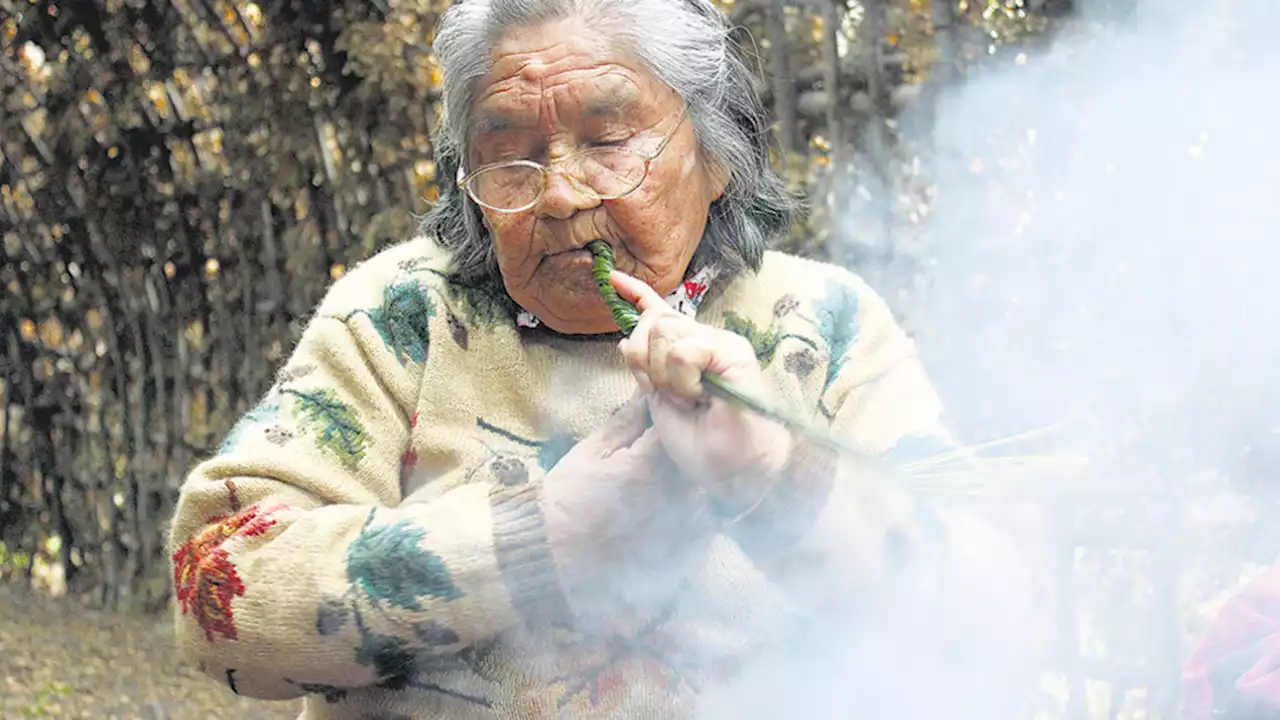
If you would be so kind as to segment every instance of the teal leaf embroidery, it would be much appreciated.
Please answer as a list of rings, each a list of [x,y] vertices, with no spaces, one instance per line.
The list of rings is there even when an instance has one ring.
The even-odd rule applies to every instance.
[[[259,402],[254,408],[249,411],[238,420],[219,447],[217,454],[223,454],[229,452],[238,444],[246,431],[253,427],[258,427],[266,425],[274,419],[279,410],[279,404],[276,399],[268,397]]]
[[[847,359],[848,351],[859,335],[859,300],[856,289],[850,285],[832,278],[827,284],[827,295],[815,304],[814,311],[817,329],[827,347],[829,360],[824,390],[830,385],[839,373]]]
[[[366,312],[372,324],[382,338],[386,346],[403,365],[409,362],[421,364],[426,362],[429,350],[429,321],[435,314],[434,302],[423,285],[416,280],[390,284],[385,290],[381,307]]]
[[[424,610],[417,598],[425,596],[451,601],[463,597],[463,593],[454,583],[448,568],[441,558],[420,546],[427,530],[406,519],[390,525],[371,526],[375,510],[371,512],[363,529],[347,550],[347,572],[349,582],[360,586],[375,604],[382,600],[395,607],[415,611]]]
[[[300,415],[299,430],[311,433],[320,449],[336,457],[353,470],[363,458],[367,447],[367,436],[364,427],[354,409],[336,397],[335,393],[328,389],[318,388],[307,391],[301,391],[288,389],[283,392],[297,398],[297,409]]]

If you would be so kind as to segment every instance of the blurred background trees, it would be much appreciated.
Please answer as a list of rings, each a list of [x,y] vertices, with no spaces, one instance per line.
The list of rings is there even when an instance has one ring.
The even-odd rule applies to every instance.
[[[261,393],[298,335],[300,322],[345,267],[410,234],[433,191],[429,128],[440,75],[428,48],[429,31],[444,3],[189,2],[14,2],[0,3],[0,98],[0,227],[3,231],[0,326],[4,355],[4,431],[0,459],[0,572],[32,574],[51,568],[72,592],[88,593],[100,604],[161,603],[167,595],[162,537],[176,484],[193,462],[213,449],[238,413]]]
[[[436,194],[431,140],[441,73],[430,50],[431,30],[448,0],[0,0],[0,579],[19,579],[108,608],[163,608],[172,593],[164,549],[166,522],[185,471],[215,449],[232,422],[264,392],[326,287],[354,263],[408,237]],[[811,211],[782,249],[858,267],[911,326],[913,292],[926,276],[930,242],[924,227],[932,201],[929,132],[939,94],[987,63],[1018,64],[1075,20],[1078,3],[1062,0],[720,0],[758,69],[760,90],[774,113],[779,166],[794,189],[809,197]],[[1133,0],[1080,0],[1118,24],[1128,20]],[[1066,671],[1075,690],[1089,672],[1070,659]]]

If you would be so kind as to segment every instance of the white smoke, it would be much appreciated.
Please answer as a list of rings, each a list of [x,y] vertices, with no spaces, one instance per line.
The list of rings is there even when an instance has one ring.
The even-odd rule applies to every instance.
[[[1280,458],[1280,203],[1280,46],[1272,39],[1280,8],[1273,0],[1138,0],[1133,17],[1119,24],[1080,23],[1044,52],[1015,62],[1013,53],[944,96],[933,136],[938,199],[930,216],[931,268],[912,325],[957,430],[970,441],[1001,437],[1044,426],[1058,427],[1050,439],[1030,448],[1082,455],[1094,462],[1088,482],[1115,495],[1106,508],[1126,520],[1077,526],[1075,542],[1102,550],[1128,541],[1146,548],[1156,563],[1168,561],[1183,593],[1169,616],[1160,611],[1162,599],[1139,561],[1121,569],[1133,594],[1153,593],[1135,608],[1097,610],[1096,652],[1165,687],[1166,695],[1154,701],[1172,708],[1177,688],[1170,686],[1204,618],[1186,618],[1204,598],[1206,578],[1230,584],[1245,561],[1270,562],[1280,550],[1275,521],[1251,525],[1250,509],[1275,499],[1276,460]]]
[[[1243,448],[1245,426],[1277,428],[1279,293],[1273,274],[1279,258],[1280,137],[1275,132],[1280,104],[1280,48],[1268,36],[1280,14],[1280,4],[1267,1],[1158,0],[1139,3],[1131,28],[1086,31],[1060,39],[1051,52],[979,78],[944,99],[936,131],[938,195],[930,226],[936,263],[917,324],[933,373],[962,425],[992,436],[1065,420],[1098,451],[1106,450],[1161,465],[1213,464]],[[1159,447],[1138,448],[1127,442],[1157,439]]]
[[[1029,449],[1081,455],[1093,462],[1088,482],[1112,492],[1110,512],[1172,508],[1173,515],[1119,522],[1121,532],[1155,522],[1138,541],[1190,574],[1190,560],[1222,549],[1206,537],[1197,548],[1195,524],[1241,525],[1247,515],[1213,515],[1227,486],[1255,491],[1280,456],[1280,90],[1280,45],[1271,38],[1280,23],[1280,4],[1270,0],[1139,0],[1131,20],[1094,24],[1087,15],[1041,53],[1015,61],[1012,51],[944,95],[931,141],[938,198],[927,221],[931,256],[924,289],[910,323],[959,433],[972,442],[1054,425],[1057,431]],[[1026,716],[1017,692],[1035,687],[1035,668],[1011,666],[1021,651],[1019,634],[1039,623],[1058,624],[1054,603],[1026,595],[1030,581],[987,553],[980,525],[952,537],[952,551],[983,560],[968,569],[973,586],[933,604],[910,584],[886,592],[875,611],[845,625],[828,618],[805,630],[793,653],[763,658],[741,685],[708,712],[710,717],[847,717],[978,720]],[[1110,658],[1163,685],[1164,695],[1150,701],[1171,708],[1177,674],[1187,648],[1176,617],[1160,613],[1158,601],[1143,600],[1130,623],[1118,609],[1076,645],[1106,645]],[[1245,557],[1274,558],[1280,538],[1248,536],[1251,546],[1232,548],[1235,567],[1216,570],[1230,578]],[[1147,592],[1140,560],[1120,569],[1136,595]],[[1088,525],[1076,542],[1106,548],[1118,538],[1090,537]],[[966,644],[943,639],[962,627]],[[1022,547],[1033,562],[1050,562]]]

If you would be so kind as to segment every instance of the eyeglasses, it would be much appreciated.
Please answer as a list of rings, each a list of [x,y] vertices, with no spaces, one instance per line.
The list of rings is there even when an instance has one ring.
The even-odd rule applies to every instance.
[[[612,146],[586,149],[551,161],[580,192],[601,201],[618,199],[635,190],[647,176],[651,164],[664,150],[682,124],[688,107],[682,109],[678,122],[653,152],[647,155],[628,147]],[[544,196],[552,168],[530,160],[515,160],[482,166],[468,175],[459,167],[456,183],[479,205],[495,212],[518,213],[534,207]]]

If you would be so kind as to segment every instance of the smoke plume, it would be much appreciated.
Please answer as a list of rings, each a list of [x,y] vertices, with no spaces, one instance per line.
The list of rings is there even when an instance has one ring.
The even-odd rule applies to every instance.
[[[1108,509],[1162,509],[1144,536],[1141,517],[1118,524],[1152,552],[1188,569],[1190,558],[1205,556],[1228,581],[1246,559],[1270,561],[1280,549],[1278,538],[1241,531],[1252,518],[1227,499],[1247,491],[1265,499],[1280,450],[1280,289],[1275,270],[1280,260],[1280,135],[1275,130],[1280,112],[1280,44],[1273,42],[1280,4],[1261,0],[1159,0],[1138,3],[1133,17],[1119,24],[1090,22],[1094,4],[1046,50],[1020,58],[1008,51],[943,95],[924,166],[933,169],[938,198],[926,221],[930,262],[911,326],[959,435],[978,442],[1051,425],[1055,430],[1028,450],[1077,455],[1092,463],[1081,482],[1113,499]],[[953,534],[949,551],[974,563],[955,570],[974,586],[940,600],[915,593],[910,582],[887,590],[855,624],[825,619],[804,630],[792,653],[765,658],[711,717],[853,717],[985,720],[1014,716],[1019,691],[1035,683],[1017,663],[1028,628],[1058,624],[1053,603],[1029,593],[1023,566],[997,558],[980,523]],[[1177,635],[1181,621],[1150,600],[1133,617],[1098,629],[1112,659],[1164,684],[1165,696],[1154,700],[1168,708],[1188,638]],[[1071,543],[1104,548],[1111,542],[1086,523]],[[1121,571],[1139,588],[1140,564]],[[1227,536],[1242,543],[1227,550],[1212,544]],[[1022,562],[1048,563],[1028,547]],[[1056,513],[1055,500],[1045,495],[1044,510]],[[1207,527],[1218,539],[1195,541]],[[964,627],[962,642],[949,635]]]

